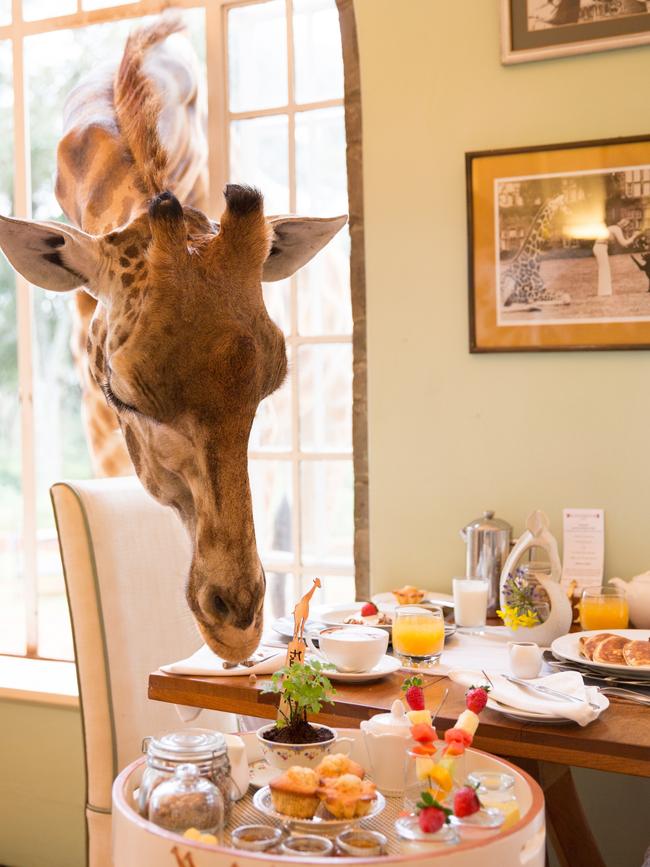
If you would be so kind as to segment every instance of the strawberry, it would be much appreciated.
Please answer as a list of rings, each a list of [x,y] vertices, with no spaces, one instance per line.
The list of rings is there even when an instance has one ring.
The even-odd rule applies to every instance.
[[[376,605],[372,602],[368,602],[363,605],[360,614],[364,617],[376,615],[378,613],[378,609]]]
[[[472,815],[482,808],[475,789],[470,786],[465,786],[457,791],[454,796],[454,815],[460,818]]]
[[[466,693],[466,707],[477,715],[483,710],[486,704],[488,696],[489,686],[483,686],[477,687],[471,686]]]
[[[424,693],[422,687],[422,678],[418,676],[406,678],[402,686],[402,690],[405,691],[405,696],[407,703],[411,709],[416,711],[425,709]]]
[[[425,833],[435,833],[441,829],[444,824],[448,821],[452,811],[442,806],[432,795],[428,790],[421,793],[421,800],[417,802],[418,823],[421,830]]]
[[[440,830],[445,823],[445,814],[441,809],[434,807],[426,807],[418,813],[418,823],[421,830],[425,833],[434,833]]]

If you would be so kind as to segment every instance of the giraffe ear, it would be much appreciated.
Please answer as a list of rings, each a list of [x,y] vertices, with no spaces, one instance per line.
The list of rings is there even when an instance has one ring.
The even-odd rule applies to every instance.
[[[273,229],[272,247],[263,268],[262,280],[266,282],[280,280],[290,276],[312,259],[334,236],[347,222],[347,215],[329,218],[308,218],[292,216],[282,217],[270,217],[269,221]]]
[[[31,283],[52,291],[68,291],[83,285],[96,298],[93,286],[99,271],[101,255],[97,239],[76,228],[54,222],[37,222],[0,216],[0,246],[13,267]]]

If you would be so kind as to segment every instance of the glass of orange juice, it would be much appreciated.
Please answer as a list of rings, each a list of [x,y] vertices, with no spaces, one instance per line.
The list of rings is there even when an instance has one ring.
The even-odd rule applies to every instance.
[[[444,622],[442,609],[438,607],[422,608],[415,606],[399,606],[393,614],[392,637],[393,649],[402,662],[413,664],[430,662],[439,658],[444,645]]]
[[[628,624],[628,604],[623,592],[616,587],[608,586],[595,586],[583,589],[581,600],[579,604],[580,614],[580,622],[582,630],[593,630],[627,628]]]

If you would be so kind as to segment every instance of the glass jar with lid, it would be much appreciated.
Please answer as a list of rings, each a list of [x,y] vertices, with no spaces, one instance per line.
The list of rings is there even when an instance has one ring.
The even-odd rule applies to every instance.
[[[192,827],[202,833],[214,834],[220,841],[224,825],[224,800],[219,788],[207,779],[201,776],[197,765],[190,763],[180,765],[176,768],[172,778],[160,783],[153,791],[149,800],[148,817],[150,821],[167,830],[182,834]]]
[[[488,771],[478,771],[468,774],[468,785],[475,787],[482,806],[488,808],[497,808],[504,816],[504,823],[500,830],[506,830],[516,824],[520,817],[520,812],[515,790],[515,779],[511,774]]]
[[[229,820],[233,799],[235,795],[225,737],[219,732],[201,728],[187,728],[180,731],[172,732],[144,739],[142,752],[146,752],[147,761],[138,793],[138,807],[141,815],[147,818],[150,799],[154,790],[163,782],[170,779],[179,765],[190,763],[197,765],[200,776],[215,784],[221,792],[224,804],[225,822]]]

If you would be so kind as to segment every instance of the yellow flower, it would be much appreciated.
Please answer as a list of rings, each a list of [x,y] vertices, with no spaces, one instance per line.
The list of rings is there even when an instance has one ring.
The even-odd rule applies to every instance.
[[[533,608],[523,609],[507,605],[503,609],[499,609],[496,613],[503,621],[506,626],[513,630],[517,630],[521,626],[527,628],[537,625],[540,621],[537,613]]]

